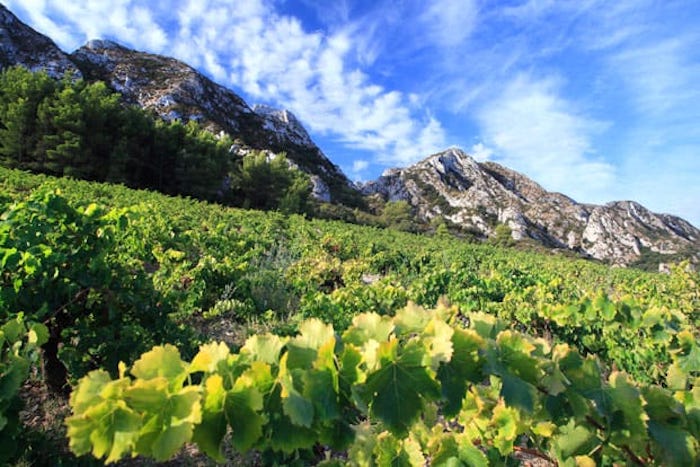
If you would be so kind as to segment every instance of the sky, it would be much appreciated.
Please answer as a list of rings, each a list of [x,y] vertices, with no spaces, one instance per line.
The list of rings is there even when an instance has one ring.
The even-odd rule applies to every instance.
[[[22,21],[53,39],[65,51],[71,52],[92,38],[110,39],[139,50],[177,57],[243,97],[249,104],[262,103],[290,110],[300,119],[320,148],[354,180],[374,180],[385,168],[406,166],[454,145],[481,161],[488,159],[524,173],[549,190],[562,192],[578,201],[598,204],[616,200],[636,200],[654,211],[680,215],[700,228],[700,1],[694,0],[201,0],[1,0]]]

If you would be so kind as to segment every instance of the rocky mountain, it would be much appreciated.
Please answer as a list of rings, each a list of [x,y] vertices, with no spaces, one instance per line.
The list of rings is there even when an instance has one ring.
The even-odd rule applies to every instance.
[[[562,194],[549,192],[524,175],[492,162],[480,163],[460,150],[453,148],[431,156],[408,168],[387,170],[379,179],[363,185],[363,192],[368,195],[377,194],[388,201],[405,200],[413,206],[418,217],[426,221],[439,216],[459,227],[485,237],[494,235],[496,226],[503,223],[510,228],[513,240],[531,239],[548,247],[573,250],[586,256],[623,265],[632,264],[646,254],[673,255],[700,255],[700,230],[678,217],[653,213],[637,203],[630,201],[613,202],[603,205],[581,204]]]
[[[77,77],[81,76],[79,70],[63,51],[49,38],[37,32],[23,23],[0,3],[0,68],[16,65],[22,65],[31,70],[44,70],[53,77],[62,77],[67,70],[73,72]]]
[[[237,150],[243,153],[251,150],[265,150],[276,153],[285,152],[290,161],[311,176],[314,196],[320,200],[356,205],[360,203],[361,198],[352,183],[338,167],[330,161],[311,139],[299,121],[288,111],[259,106],[253,109],[239,96],[232,91],[214,82],[188,65],[173,58],[132,50],[111,41],[92,40],[68,56],[49,39],[26,25],[0,4],[0,68],[15,65],[22,65],[32,70],[45,69],[51,76],[58,77],[69,71],[90,81],[101,80],[120,93],[126,103],[152,110],[164,119],[196,120],[215,133],[225,132],[238,141]]]
[[[286,152],[288,159],[301,169],[310,174],[314,187],[313,194],[323,202],[356,202],[359,198],[350,181],[340,169],[327,158],[311,139],[305,129],[291,112],[263,106],[252,108],[240,97],[232,91],[216,83],[186,64],[173,58],[132,50],[110,41],[93,40],[69,55],[88,80],[102,80],[122,94],[125,101],[152,110],[166,120],[179,119],[185,121],[196,120],[215,133],[224,132],[240,141],[242,150],[254,149],[275,152]]]
[[[631,264],[648,255],[659,260],[663,257],[700,256],[700,231],[679,217],[653,213],[631,201],[615,202],[600,206],[579,203],[561,194],[549,192],[522,174],[491,162],[479,163],[458,149],[448,149],[407,168],[387,170],[378,180],[364,184],[361,189],[362,194],[377,196],[389,201],[406,200],[412,205],[418,218],[425,221],[438,217],[463,230],[484,238],[495,235],[498,224],[508,225],[513,239],[538,243],[551,248],[572,250],[586,256],[621,265]],[[150,109],[165,119],[196,120],[215,133],[225,132],[236,140],[234,150],[242,154],[252,150],[287,152],[289,161],[311,175],[316,198],[355,207],[363,204],[360,192],[314,142],[298,119],[289,111],[258,105],[251,107],[238,95],[176,59],[133,50],[109,41],[94,39],[68,56],[48,38],[25,25],[0,4],[0,68],[19,64],[33,70],[43,69],[57,78],[67,72],[88,80],[103,80],[121,94],[125,102]]]

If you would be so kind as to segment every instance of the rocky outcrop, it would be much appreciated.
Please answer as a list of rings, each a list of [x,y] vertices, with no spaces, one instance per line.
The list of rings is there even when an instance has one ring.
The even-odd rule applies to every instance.
[[[453,224],[486,237],[493,235],[497,224],[507,224],[515,240],[533,240],[548,247],[569,249],[590,257],[621,265],[634,264],[646,251],[666,255],[683,253],[695,255],[700,251],[700,231],[684,220],[674,216],[653,213],[637,203],[629,201],[614,202],[601,206],[579,203],[562,194],[549,192],[526,176],[492,162],[479,163],[459,149],[452,148],[428,158],[408,168],[387,170],[377,181],[366,183],[362,188],[365,195],[378,194],[388,201],[405,200],[411,204],[420,218],[427,220],[440,216]]]
[[[133,50],[110,41],[93,40],[70,55],[83,72],[87,79],[104,81],[121,93],[125,101],[152,110],[166,120],[197,121],[214,133],[225,132],[248,148],[286,153],[289,160],[311,176],[314,196],[323,201],[340,201],[359,196],[341,170],[327,158],[311,139],[302,125],[291,112],[264,106],[249,107],[243,99],[232,91],[216,83],[184,63],[172,58]]]
[[[21,65],[33,71],[45,70],[51,77],[60,78],[67,72],[72,72],[75,77],[81,77],[80,71],[52,40],[34,30],[20,21],[16,16],[0,4],[0,68],[4,68],[17,65]]]
[[[270,131],[281,141],[288,141],[300,146],[312,148],[316,147],[306,130],[293,113],[288,110],[274,108],[266,105],[257,104],[252,107],[256,113],[264,119],[264,128]]]

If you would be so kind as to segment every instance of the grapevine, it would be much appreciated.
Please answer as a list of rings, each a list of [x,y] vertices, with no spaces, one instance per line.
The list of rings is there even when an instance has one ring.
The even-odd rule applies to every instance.
[[[4,323],[0,328],[0,437],[3,441],[0,451],[0,461],[5,461],[12,457],[16,441],[20,432],[19,413],[21,406],[19,395],[20,388],[29,375],[31,366],[38,360],[39,347],[48,340],[48,329],[41,324],[25,321],[23,314],[19,314],[14,318]]]
[[[606,378],[604,368],[594,356],[584,357],[566,344],[554,345],[505,328],[505,324],[481,312],[468,314],[469,327],[456,327],[457,309],[442,305],[429,311],[411,303],[391,317],[368,313],[358,315],[342,335],[315,318],[302,322],[299,334],[289,338],[270,334],[251,336],[239,352],[233,354],[224,343],[204,344],[190,362],[182,360],[175,346],[158,346],[141,356],[130,369],[122,363],[116,380],[100,369],[82,378],[69,399],[74,413],[66,420],[71,449],[79,456],[89,453],[110,463],[127,456],[144,455],[163,461],[174,455],[187,442],[193,442],[214,459],[223,461],[222,440],[230,431],[233,447],[242,452],[252,449],[285,453],[310,449],[319,443],[335,451],[347,450],[350,465],[383,465],[396,462],[408,465],[424,465],[428,458],[437,464],[456,462],[479,465],[504,462],[525,450],[566,465],[625,461],[674,465],[693,465],[698,461],[700,408],[696,343],[688,336],[673,365],[675,383],[672,388],[636,383],[625,373],[612,370]]]

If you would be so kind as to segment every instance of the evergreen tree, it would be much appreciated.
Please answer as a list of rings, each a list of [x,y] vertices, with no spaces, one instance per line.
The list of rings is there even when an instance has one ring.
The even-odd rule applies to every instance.
[[[83,111],[80,100],[79,92],[73,87],[64,83],[52,96],[48,96],[40,104],[37,111],[37,125],[39,141],[34,150],[34,160],[40,160],[45,157],[43,171],[58,175],[67,175],[79,178],[91,178],[89,155],[83,145],[84,126]],[[42,170],[42,167],[29,167],[36,170]]]
[[[33,73],[20,66],[7,69],[0,73],[0,163],[8,167],[26,169],[36,165],[40,162],[35,159],[36,155],[34,149],[37,143],[38,135],[36,129],[37,110],[41,102],[56,90],[56,82],[45,73]]]
[[[306,212],[308,208],[308,202],[311,192],[311,185],[308,177],[297,169],[289,166],[285,155],[281,154],[269,159],[265,152],[260,151],[244,156],[240,168],[233,178],[233,188],[242,207],[269,210],[274,209],[289,213],[295,212],[300,213]]]

